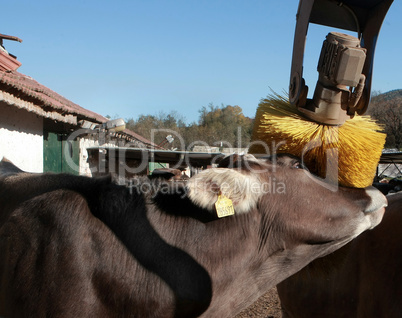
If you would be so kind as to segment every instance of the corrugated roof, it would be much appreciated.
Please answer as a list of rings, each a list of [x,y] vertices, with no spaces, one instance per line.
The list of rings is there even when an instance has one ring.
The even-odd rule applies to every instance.
[[[53,119],[76,124],[75,123],[83,119],[98,123],[105,123],[108,119],[99,114],[84,108],[76,104],[45,86],[41,84],[32,78],[16,71],[0,71],[0,91],[3,91],[8,97],[8,103],[14,106],[32,111],[44,117],[48,117]],[[120,137],[124,138],[128,136],[127,140],[134,138],[141,142],[148,147],[159,147],[150,141],[130,130],[126,129],[120,133]],[[71,122],[71,115],[77,116],[77,121]],[[40,112],[36,111],[39,107]]]
[[[99,153],[99,150],[106,150],[107,156],[116,156],[115,161],[117,160],[117,157],[123,154],[125,159],[135,159],[144,162],[145,160],[152,162],[168,163],[174,166],[177,165],[181,166],[182,165],[194,167],[201,167],[210,165],[217,162],[218,158],[223,158],[225,154],[218,152],[214,153],[208,152],[178,151],[151,149],[147,149],[119,147],[120,152],[113,147],[103,146],[96,147],[88,147],[87,150],[90,153]]]
[[[385,163],[394,164],[402,164],[402,152],[396,151],[398,152],[392,152],[382,153],[381,157],[379,162],[382,164],[387,164]]]

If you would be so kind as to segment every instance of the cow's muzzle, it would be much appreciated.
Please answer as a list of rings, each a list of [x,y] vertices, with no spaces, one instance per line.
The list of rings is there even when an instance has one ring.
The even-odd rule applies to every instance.
[[[365,188],[366,193],[370,198],[370,200],[363,211],[366,213],[370,213],[375,212],[383,208],[387,207],[388,203],[388,202],[385,196],[378,190],[372,186]]]

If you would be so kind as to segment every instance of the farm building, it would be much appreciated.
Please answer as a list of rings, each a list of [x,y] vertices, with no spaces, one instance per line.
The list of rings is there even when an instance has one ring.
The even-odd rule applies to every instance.
[[[129,130],[115,131],[108,129],[108,119],[78,105],[39,83],[32,78],[17,71],[21,63],[11,54],[6,51],[2,44],[3,40],[22,41],[15,37],[0,34],[0,160],[4,157],[10,160],[23,170],[34,172],[67,172],[85,175],[91,175],[88,160],[87,147],[104,145],[132,147],[150,149],[157,147],[150,141]]]

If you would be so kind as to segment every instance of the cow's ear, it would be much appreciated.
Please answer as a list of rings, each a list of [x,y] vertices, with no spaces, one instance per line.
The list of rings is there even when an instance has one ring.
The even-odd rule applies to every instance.
[[[258,177],[244,172],[244,174],[237,170],[222,168],[212,168],[201,172],[193,177],[189,179],[187,186],[188,190],[188,194],[191,201],[200,207],[205,208],[211,211],[215,211],[215,204],[220,194],[232,200],[234,208],[236,213],[244,213],[255,207],[262,193],[262,187]]]
[[[16,166],[10,161],[6,158],[4,156],[3,158],[0,162],[0,176],[8,176],[20,173],[23,173],[24,171],[20,169]]]

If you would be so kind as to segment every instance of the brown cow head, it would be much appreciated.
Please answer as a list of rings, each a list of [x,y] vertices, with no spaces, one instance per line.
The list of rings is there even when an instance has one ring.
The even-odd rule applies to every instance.
[[[243,156],[234,155],[223,160],[218,168],[205,170],[189,180],[188,186],[190,199],[199,206],[213,211],[215,203],[219,194],[223,194],[233,201],[234,208],[237,214],[252,214],[257,212],[260,218],[259,237],[259,246],[262,253],[268,253],[269,257],[274,255],[285,271],[287,263],[300,262],[300,268],[315,258],[323,256],[339,248],[367,229],[371,229],[381,221],[385,207],[387,203],[386,198],[374,188],[358,189],[344,188],[328,184],[314,176],[302,166],[298,159],[290,156],[284,156],[274,159],[257,159],[251,155]]]

